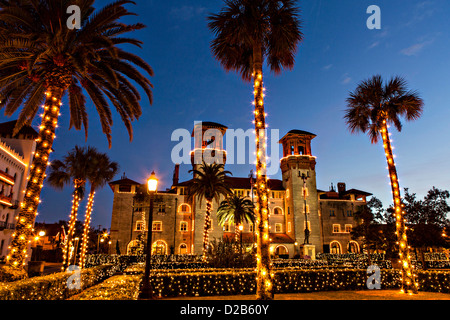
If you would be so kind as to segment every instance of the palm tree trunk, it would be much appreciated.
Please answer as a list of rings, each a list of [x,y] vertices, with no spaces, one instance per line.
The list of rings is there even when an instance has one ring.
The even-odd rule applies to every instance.
[[[83,269],[85,265],[85,261],[88,244],[88,240],[91,218],[91,217],[93,209],[93,203],[95,194],[95,190],[91,186],[91,190],[88,199],[86,210],[84,227],[82,239],[81,250],[79,265],[80,269]]]
[[[206,259],[209,241],[209,232],[211,228],[211,217],[210,219],[212,208],[212,200],[208,199],[207,198],[206,203],[205,221],[204,225],[203,244],[203,250],[202,261],[206,262]]]
[[[257,291],[256,295],[258,300],[268,300],[273,299],[273,274],[271,271],[271,263],[269,249],[268,201],[268,195],[266,171],[266,130],[264,104],[262,58],[262,45],[255,44],[253,51],[253,55],[254,69],[253,73],[254,85],[255,125],[256,147],[256,191],[257,199],[255,209],[256,213],[257,237]]]
[[[24,198],[21,204],[21,209],[18,216],[15,230],[11,244],[11,249],[7,259],[10,266],[14,268],[22,268],[26,263],[28,244],[29,239],[33,236],[33,228],[37,212],[38,205],[40,201],[40,195],[43,185],[45,177],[45,172],[49,161],[49,157],[55,136],[61,101],[64,90],[57,87],[49,87],[46,93],[46,98],[39,136],[36,140],[37,143],[33,161],[30,167],[30,172]]]
[[[73,236],[74,236],[75,229],[80,202],[81,200],[78,190],[85,182],[76,180],[75,183],[75,191],[73,195],[72,206],[69,222],[69,226],[66,241],[66,243],[63,248],[63,262],[61,270],[64,271],[71,265],[72,253]]]
[[[381,132],[386,156],[394,203],[394,214],[396,221],[396,232],[399,248],[399,255],[401,264],[402,284],[402,291],[406,293],[417,293],[417,285],[415,281],[415,276],[413,272],[413,268],[407,240],[406,228],[404,216],[405,213],[402,207],[398,177],[395,164],[386,120],[384,120]]]

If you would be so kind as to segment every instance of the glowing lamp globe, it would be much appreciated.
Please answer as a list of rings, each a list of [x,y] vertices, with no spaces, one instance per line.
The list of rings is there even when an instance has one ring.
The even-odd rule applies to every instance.
[[[153,171],[149,179],[148,180],[147,185],[148,183],[148,191],[151,192],[155,192],[157,189],[158,180],[154,172]]]

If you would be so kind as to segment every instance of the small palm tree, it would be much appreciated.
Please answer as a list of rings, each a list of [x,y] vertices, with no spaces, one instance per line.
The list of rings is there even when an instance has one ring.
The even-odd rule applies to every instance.
[[[217,212],[218,223],[223,227],[227,223],[233,223],[235,226],[235,238],[236,242],[239,241],[240,231],[239,226],[245,223],[255,223],[254,209],[254,205],[252,201],[243,197],[234,195],[227,198],[221,202]]]
[[[349,129],[353,133],[363,132],[368,134],[372,143],[377,143],[381,136],[386,156],[394,204],[394,215],[396,219],[396,234],[398,239],[402,273],[402,291],[417,293],[417,285],[415,281],[409,253],[404,215],[405,213],[402,207],[398,177],[393,155],[389,130],[389,125],[394,125],[397,130],[401,132],[402,124],[399,118],[404,117],[407,121],[416,120],[421,116],[424,103],[417,92],[408,90],[406,81],[401,77],[395,76],[385,83],[379,74],[369,79],[361,82],[355,91],[350,93],[347,103],[347,108],[345,119]]]
[[[123,35],[144,28],[144,24],[125,24],[119,19],[133,14],[126,9],[125,5],[134,3],[132,1],[120,0],[110,3],[101,9],[94,9],[94,0],[5,0],[0,2],[0,108],[5,108],[5,115],[10,116],[21,108],[13,134],[17,133],[23,125],[30,124],[36,116],[41,105],[43,109],[40,131],[26,192],[7,259],[11,267],[20,268],[24,265],[28,240],[31,236],[49,157],[54,140],[63,97],[68,94],[68,105],[67,112],[70,116],[70,127],[80,130],[83,126],[87,137],[88,123],[87,100],[90,99],[99,117],[102,128],[111,147],[111,127],[113,122],[110,104],[117,110],[132,140],[132,122],[140,117],[142,113],[140,102],[142,96],[130,79],[145,91],[151,105],[152,101],[152,84],[135,66],[152,76],[154,71],[144,60],[120,47],[128,44],[140,47],[143,42]],[[67,27],[67,8],[72,5],[77,5],[81,12],[81,24],[80,29]]]
[[[87,175],[90,185],[90,191],[86,208],[84,228],[82,239],[81,251],[79,264],[80,268],[84,268],[86,255],[88,244],[88,239],[90,227],[90,223],[93,210],[93,205],[95,193],[98,189],[106,185],[110,181],[112,180],[119,170],[119,166],[117,162],[113,162],[109,159],[108,155],[104,153],[99,153],[96,149],[91,149],[88,153],[88,157],[90,160],[90,166]]]
[[[48,181],[50,185],[58,189],[63,189],[67,184],[72,184],[74,188],[71,213],[70,214],[66,245],[63,248],[63,261],[62,270],[64,271],[70,264],[72,253],[71,249],[75,230],[75,226],[79,209],[79,205],[84,197],[84,193],[87,176],[90,164],[89,149],[88,149],[77,146],[66,155],[63,160],[56,160],[51,163]]]
[[[271,266],[269,248],[268,211],[268,196],[266,172],[266,126],[264,106],[263,69],[264,60],[266,60],[269,67],[275,74],[279,74],[284,69],[293,69],[297,45],[304,39],[300,29],[299,11],[293,0],[225,0],[225,5],[219,14],[214,14],[208,17],[210,30],[214,33],[215,37],[211,45],[212,51],[215,57],[227,71],[237,71],[245,82],[253,80],[254,88],[254,112],[256,140],[256,189],[257,201],[256,205],[257,235],[257,298],[262,300],[273,299],[273,274],[270,270]]]
[[[212,203],[214,199],[218,204],[220,200],[220,196],[227,196],[233,193],[226,181],[227,175],[231,175],[231,172],[224,170],[224,165],[215,163],[207,164],[203,161],[202,165],[197,169],[190,170],[189,172],[193,173],[194,177],[191,182],[188,189],[188,198],[190,202],[196,197],[201,204],[203,197],[206,201],[206,207],[204,228],[203,241],[203,256],[202,258],[205,262],[209,241],[208,233],[211,228],[211,219]]]

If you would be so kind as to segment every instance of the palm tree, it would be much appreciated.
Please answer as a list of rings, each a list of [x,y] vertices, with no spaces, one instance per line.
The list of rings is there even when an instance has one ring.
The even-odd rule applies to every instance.
[[[88,96],[99,115],[102,128],[111,148],[112,113],[110,107],[110,102],[120,115],[132,140],[132,122],[140,117],[142,113],[140,103],[141,95],[130,79],[142,88],[152,104],[152,84],[137,68],[141,68],[152,77],[154,71],[143,59],[121,48],[122,44],[141,46],[142,42],[123,35],[144,28],[143,24],[127,24],[118,21],[124,16],[134,15],[123,6],[134,2],[125,0],[116,1],[97,11],[93,6],[95,0],[11,0],[0,2],[0,108],[5,108],[5,115],[10,116],[20,109],[17,124],[12,134],[17,133],[23,125],[32,123],[42,104],[43,111],[39,135],[33,162],[31,166],[29,180],[11,245],[11,251],[7,259],[10,266],[20,269],[25,263],[26,250],[34,222],[60,112],[63,95],[68,95],[68,113],[70,113],[70,127],[79,130],[84,126],[86,138],[88,127],[88,114],[86,106]],[[77,5],[81,12],[81,28],[67,28],[67,8],[72,5]]]
[[[226,181],[227,175],[231,175],[231,172],[224,170],[224,165],[216,163],[208,164],[203,161],[202,165],[197,169],[190,170],[194,177],[188,187],[188,200],[191,201],[196,197],[201,204],[203,197],[206,201],[206,207],[204,228],[203,241],[203,254],[202,258],[205,262],[209,242],[209,238],[208,234],[211,227],[211,219],[212,203],[214,199],[218,204],[220,200],[220,196],[227,196],[232,194],[232,190]]]
[[[266,129],[264,105],[263,70],[263,63],[265,59],[269,67],[275,74],[280,74],[283,69],[292,69],[295,62],[295,54],[299,43],[304,39],[300,29],[299,10],[295,6],[295,0],[225,0],[225,6],[219,14],[214,14],[208,17],[210,30],[216,35],[211,45],[212,51],[215,57],[227,71],[233,70],[239,73],[244,81],[250,82],[253,78],[254,88],[254,111],[256,142],[256,168],[257,172],[256,185],[257,204],[256,202],[257,236],[257,299],[273,299],[273,274],[270,270],[271,266],[269,247],[268,212],[268,197],[266,171]]]
[[[70,214],[68,230],[67,236],[67,240],[63,248],[63,262],[62,269],[64,272],[70,264],[72,256],[72,251],[71,251],[76,222],[80,203],[84,197],[85,186],[90,163],[89,155],[90,149],[75,146],[64,158],[63,161],[57,160],[53,161],[50,166],[50,170],[48,179],[48,183],[52,186],[58,189],[63,189],[67,184],[72,184],[74,188],[71,213]]]
[[[119,166],[117,162],[113,162],[109,159],[108,155],[104,153],[99,153],[97,150],[93,149],[89,152],[90,165],[87,177],[90,183],[90,191],[87,204],[85,218],[84,229],[82,239],[81,251],[79,264],[80,268],[84,268],[86,255],[88,244],[88,239],[90,227],[90,223],[93,209],[94,196],[96,191],[107,183],[112,180],[119,170]]]
[[[227,223],[233,223],[235,226],[235,239],[238,243],[241,230],[238,227],[244,223],[255,223],[254,209],[254,205],[252,201],[240,196],[234,195],[227,198],[221,202],[217,212],[218,223],[223,227]]]
[[[360,83],[355,91],[350,93],[347,103],[345,119],[349,129],[352,133],[367,133],[374,144],[378,142],[380,137],[382,139],[388,166],[389,175],[394,203],[394,214],[396,221],[396,233],[398,240],[402,274],[402,291],[407,292],[418,293],[410,257],[404,216],[405,212],[402,207],[398,177],[391,145],[389,125],[394,125],[398,131],[402,131],[402,124],[399,118],[403,117],[408,121],[416,120],[421,116],[424,103],[417,92],[408,90],[406,81],[401,77],[395,76],[385,83],[379,74]]]

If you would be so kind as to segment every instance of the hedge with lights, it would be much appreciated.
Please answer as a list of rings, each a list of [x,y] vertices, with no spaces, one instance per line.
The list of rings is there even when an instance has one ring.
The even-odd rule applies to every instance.
[[[67,284],[67,280],[75,273],[69,272],[62,272],[49,275],[31,278],[14,282],[2,284],[0,288],[0,300],[61,300],[66,299],[72,295],[79,293],[83,290],[92,286],[112,276],[119,269],[114,265],[106,265],[82,270],[80,274],[82,287],[81,289],[77,289],[69,290]]]
[[[80,293],[69,298],[68,300],[136,300],[139,293],[139,289],[142,278],[142,276],[138,275],[118,275],[110,278],[101,283],[90,288]]]

